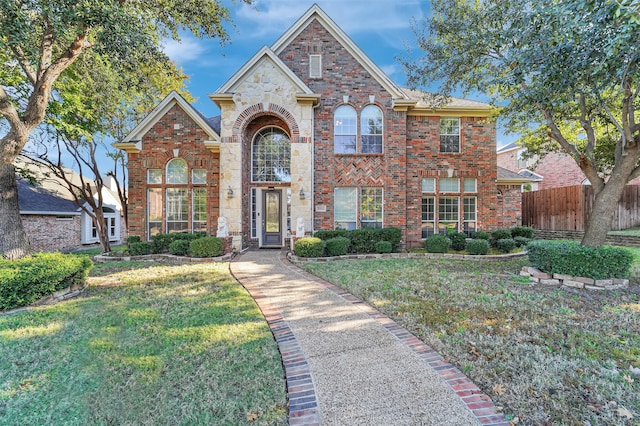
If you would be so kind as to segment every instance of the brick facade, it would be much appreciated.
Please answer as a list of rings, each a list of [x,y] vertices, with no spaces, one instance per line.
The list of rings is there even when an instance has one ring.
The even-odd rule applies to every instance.
[[[235,250],[262,243],[261,236],[252,239],[252,226],[264,231],[257,201],[251,198],[252,191],[280,191],[283,197],[290,191],[288,223],[304,222],[306,235],[317,230],[335,228],[334,194],[335,188],[375,188],[383,193],[383,227],[399,227],[403,232],[403,247],[408,248],[422,244],[422,178],[460,178],[474,178],[478,184],[471,194],[458,193],[462,217],[462,196],[475,197],[477,209],[476,228],[484,230],[495,229],[512,220],[517,223],[512,206],[500,205],[496,183],[496,134],[495,125],[484,120],[492,111],[488,105],[460,100],[434,110],[392,83],[315,4],[271,49],[263,48],[211,98],[220,108],[219,153],[213,153],[202,143],[212,137],[178,104],[166,111],[160,111],[154,126],[134,132],[125,142],[133,143],[140,132],[142,141],[134,149],[128,145],[130,173],[129,201],[130,234],[146,236],[147,187],[168,188],[164,183],[152,187],[145,182],[148,168],[164,168],[169,160],[175,157],[184,158],[190,167],[207,167],[208,209],[208,228],[213,235],[219,215],[227,218]],[[336,154],[334,143],[334,119],[337,108],[345,105],[352,107],[359,118],[364,108],[374,104],[383,114],[383,153]],[[291,182],[253,182],[251,177],[252,159],[252,142],[257,132],[269,126],[274,126],[286,132],[291,142]],[[440,153],[440,117],[460,118],[460,153]],[[321,57],[321,76],[310,77],[310,54]],[[231,187],[236,195],[228,198],[226,189]],[[503,195],[502,201],[512,202],[514,197]],[[497,216],[506,210],[510,214],[502,219]]]

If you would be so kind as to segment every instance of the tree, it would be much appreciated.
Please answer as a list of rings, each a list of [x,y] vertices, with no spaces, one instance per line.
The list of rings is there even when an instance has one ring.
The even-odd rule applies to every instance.
[[[543,154],[549,150],[563,150],[573,158],[592,184],[595,196],[592,213],[582,243],[591,247],[603,244],[611,225],[611,218],[626,183],[640,175],[640,125],[637,120],[640,73],[640,0],[525,0],[521,2],[506,0],[433,0],[431,17],[414,27],[422,55],[417,61],[409,57],[400,59],[407,71],[410,86],[425,86],[435,81],[441,82],[440,93],[447,96],[457,89],[486,92],[497,106],[508,130],[525,132],[522,142],[532,154]]]
[[[8,124],[0,140],[0,253],[11,259],[22,257],[29,252],[28,240],[20,220],[15,173],[13,161],[24,147],[32,131],[41,124],[47,115],[63,117],[68,108],[73,109],[93,101],[82,93],[68,93],[74,84],[59,84],[61,75],[68,77],[70,82],[80,82],[82,73],[73,74],[68,71],[81,57],[92,57],[85,63],[92,65],[105,64],[115,72],[132,78],[130,84],[136,86],[136,76],[145,68],[152,70],[169,61],[161,49],[161,41],[164,36],[179,40],[179,31],[188,30],[198,37],[216,37],[223,41],[229,39],[223,24],[229,20],[229,11],[217,0],[96,0],[92,1],[72,0],[0,0],[0,118]],[[52,125],[67,125],[62,121],[53,119]],[[106,91],[103,96],[110,96],[112,91]],[[78,67],[78,71],[88,68]]]

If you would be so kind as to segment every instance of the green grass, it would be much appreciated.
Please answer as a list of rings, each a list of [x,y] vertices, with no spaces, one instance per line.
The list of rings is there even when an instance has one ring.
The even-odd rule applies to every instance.
[[[640,420],[640,377],[633,374],[630,368],[640,368],[640,290],[637,285],[626,291],[610,292],[575,291],[530,284],[528,280],[518,275],[521,266],[528,263],[525,258],[500,262],[485,262],[438,259],[396,259],[361,261],[339,261],[303,264],[305,269],[342,287],[376,307],[418,336],[466,374],[487,393],[510,419],[519,418],[519,424],[596,425],[633,425]]]
[[[249,295],[230,275],[227,264],[176,265],[154,262],[115,262],[95,266],[87,290],[78,298],[53,305],[34,308],[14,315],[0,316],[0,425],[162,424],[166,425],[195,424],[287,424],[287,414],[284,375],[278,350],[263,316]]]

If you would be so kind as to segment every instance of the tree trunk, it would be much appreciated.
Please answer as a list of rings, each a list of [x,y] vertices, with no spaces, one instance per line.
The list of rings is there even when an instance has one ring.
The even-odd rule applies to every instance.
[[[18,198],[17,182],[13,165],[0,162],[0,255],[12,260],[18,259],[23,257],[30,253],[30,245],[21,220]]]
[[[610,180],[599,193],[595,194],[592,209],[581,244],[587,246],[599,246],[604,244],[608,233],[611,228],[612,220],[625,187],[624,183],[622,184]]]

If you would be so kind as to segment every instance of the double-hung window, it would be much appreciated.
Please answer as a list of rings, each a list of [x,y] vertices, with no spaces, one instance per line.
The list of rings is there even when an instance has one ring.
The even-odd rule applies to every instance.
[[[350,230],[358,228],[382,228],[383,220],[383,188],[372,188],[344,187],[334,189],[334,224],[336,229],[345,229]]]
[[[440,152],[445,153],[460,153],[460,118],[440,118]]]
[[[426,238],[435,233],[464,232],[469,236],[477,230],[477,178],[466,178],[462,179],[456,178],[423,178],[421,182],[422,201],[421,212],[422,225],[421,234],[422,238]]]

